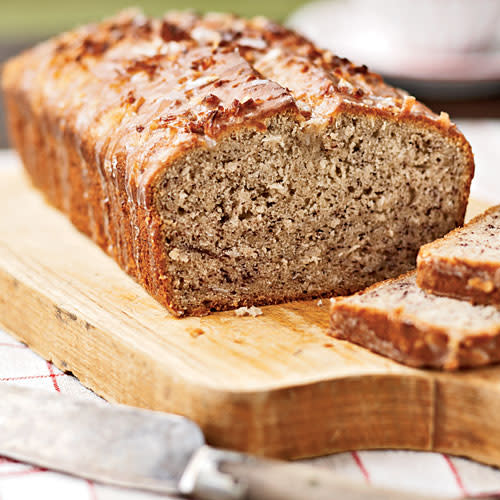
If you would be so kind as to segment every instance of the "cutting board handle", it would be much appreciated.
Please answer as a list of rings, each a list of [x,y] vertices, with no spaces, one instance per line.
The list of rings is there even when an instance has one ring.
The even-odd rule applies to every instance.
[[[433,497],[419,495],[408,492],[401,492],[354,482],[339,476],[329,470],[303,464],[257,458],[241,453],[219,450],[204,446],[196,454],[186,469],[180,483],[179,488],[182,493],[198,500],[302,500],[306,499],[323,500],[341,499],[346,500],[388,500],[431,500]]]

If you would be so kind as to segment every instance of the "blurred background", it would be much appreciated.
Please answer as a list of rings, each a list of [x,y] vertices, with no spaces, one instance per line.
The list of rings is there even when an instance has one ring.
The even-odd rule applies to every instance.
[[[101,19],[129,6],[139,6],[149,15],[160,16],[165,10],[190,8],[200,11],[229,11],[245,16],[264,15],[294,27],[321,45],[381,73],[393,84],[405,88],[436,111],[446,110],[454,119],[473,118],[500,118],[500,0],[335,0],[308,2],[301,0],[254,0],[241,2],[230,0],[89,0],[83,2],[71,2],[67,0],[0,0],[0,63],[13,55],[43,39],[77,25]],[[0,148],[7,147],[3,102],[0,106]]]

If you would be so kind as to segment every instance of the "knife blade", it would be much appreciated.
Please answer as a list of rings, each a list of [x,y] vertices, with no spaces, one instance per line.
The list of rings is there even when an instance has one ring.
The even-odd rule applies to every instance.
[[[119,486],[140,488],[163,493],[174,493],[178,491],[177,485],[187,464],[192,456],[204,443],[203,434],[195,423],[183,417],[118,405],[101,404],[49,392],[1,384],[0,389],[0,453],[17,460]]]
[[[111,485],[167,494],[180,494],[202,500],[293,500],[313,498],[319,500],[338,498],[345,500],[358,500],[362,498],[404,500],[427,500],[431,498],[353,483],[326,470],[320,468],[253,457],[242,453],[215,449],[205,445],[203,434],[195,423],[184,417],[119,405],[101,404],[53,393],[15,386],[0,385],[0,454],[17,460]]]

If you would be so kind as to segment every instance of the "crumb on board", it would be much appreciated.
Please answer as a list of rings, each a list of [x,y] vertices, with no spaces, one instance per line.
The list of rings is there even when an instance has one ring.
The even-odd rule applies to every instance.
[[[250,316],[254,317],[262,315],[263,313],[261,309],[257,307],[253,306],[249,307],[241,307],[235,310],[234,313],[235,315],[240,317],[245,316]]]
[[[201,328],[197,328],[190,330],[189,333],[190,334],[192,338],[196,338],[205,333]]]
[[[323,304],[323,303],[322,299],[319,299],[317,303],[317,306],[321,307]]]

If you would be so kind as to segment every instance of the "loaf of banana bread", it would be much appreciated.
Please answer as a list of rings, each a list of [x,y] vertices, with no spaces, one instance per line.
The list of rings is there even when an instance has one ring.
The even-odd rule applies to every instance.
[[[442,235],[463,222],[474,166],[470,146],[445,113],[437,115],[403,91],[386,85],[380,76],[318,48],[299,35],[261,17],[250,20],[219,14],[168,13],[163,19],[149,19],[134,11],[126,11],[111,19],[62,34],[14,58],[5,65],[2,82],[6,100],[10,135],[32,180],[51,203],[67,214],[75,226],[96,242],[157,299],[177,315],[202,314],[215,310],[354,292],[374,282],[411,269],[420,246]]]

